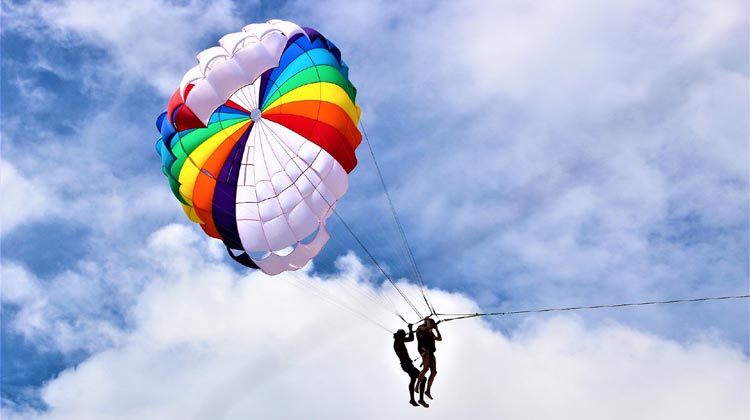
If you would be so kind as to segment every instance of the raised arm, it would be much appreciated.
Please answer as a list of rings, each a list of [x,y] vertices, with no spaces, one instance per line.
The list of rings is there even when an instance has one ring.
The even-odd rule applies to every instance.
[[[414,340],[414,335],[413,326],[412,324],[408,324],[409,329],[409,333],[405,340],[403,341],[407,342],[410,342]]]
[[[440,321],[438,321],[435,325],[434,330],[436,331],[437,335],[435,336],[435,340],[438,341],[442,341],[442,336],[438,328],[438,325]]]

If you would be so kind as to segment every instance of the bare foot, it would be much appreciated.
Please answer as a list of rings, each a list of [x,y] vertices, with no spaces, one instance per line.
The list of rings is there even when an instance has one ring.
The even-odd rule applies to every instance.
[[[411,404],[411,405],[417,407],[415,406],[419,406],[419,404],[415,401],[413,399],[408,402]]]
[[[425,394],[428,398],[433,399],[429,390],[427,390],[426,389]]]
[[[428,402],[427,404],[423,399],[420,399],[418,403],[426,408],[430,407],[429,406]]]

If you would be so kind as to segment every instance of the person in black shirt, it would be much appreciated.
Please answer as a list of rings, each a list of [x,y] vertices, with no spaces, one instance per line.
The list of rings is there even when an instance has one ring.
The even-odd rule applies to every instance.
[[[413,364],[406,347],[406,342],[410,342],[414,340],[414,333],[412,328],[412,324],[408,324],[409,329],[409,333],[408,337],[403,329],[399,329],[394,335],[394,341],[393,348],[400,361],[401,367],[410,377],[410,381],[408,386],[410,398],[410,404],[414,406],[418,406],[417,402],[414,399],[414,387],[416,379],[419,375],[419,371]],[[423,406],[428,407],[424,400],[423,396],[425,391],[425,387],[423,383],[420,390],[420,402]]]
[[[416,332],[418,344],[418,348],[423,360],[422,369],[417,380],[417,386],[423,389],[425,385],[424,380],[427,371],[430,370],[430,375],[427,381],[427,385],[425,393],[432,400],[431,391],[431,387],[437,373],[435,353],[436,349],[435,345],[435,341],[442,341],[442,336],[437,326],[439,323],[432,319],[428,315],[425,319],[423,324],[418,327]],[[420,404],[424,401],[421,398]],[[437,334],[433,334],[433,329]]]

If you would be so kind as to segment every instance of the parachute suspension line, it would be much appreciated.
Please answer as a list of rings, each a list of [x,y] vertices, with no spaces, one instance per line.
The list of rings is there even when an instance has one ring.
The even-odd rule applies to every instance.
[[[297,286],[299,289],[304,290],[316,296],[322,300],[332,305],[350,312],[364,320],[392,334],[394,333],[381,323],[366,315],[363,312],[337,301],[329,296],[328,296],[323,287],[319,288],[310,284],[310,282],[303,280],[298,271],[290,271],[290,276],[293,280],[293,284]]]
[[[389,275],[385,271],[375,258],[349,226],[333,207],[334,207],[333,203],[329,203],[327,199],[321,193],[321,196],[329,207],[333,208],[333,212],[342,223],[355,240],[370,258],[380,271],[386,277],[406,302],[415,312],[420,319],[423,318],[421,314],[417,308]],[[279,135],[270,127],[264,124],[259,124],[262,129],[267,129],[275,139],[277,139],[287,155],[295,164],[300,171],[300,173],[308,179],[312,184],[312,182],[306,174],[304,169],[299,166],[293,158],[291,151],[286,149],[288,146],[284,143]],[[403,318],[398,313],[397,315],[403,320]]]
[[[585,306],[556,308],[538,309],[485,313],[463,314],[440,314],[438,315],[453,317],[441,320],[444,322],[461,319],[471,318],[485,316],[496,316],[535,313],[569,311],[593,309],[614,308],[636,306],[682,303],[735,299],[745,299],[750,298],[750,295],[738,295],[736,296],[729,296],[709,297],[689,299],[680,299],[661,301],[656,301],[602,305]]]
[[[373,302],[379,300],[381,306],[399,318],[403,320],[404,319],[400,312],[396,308],[396,306],[392,299],[386,294],[375,291],[372,293],[367,293],[367,294]],[[332,235],[331,239],[335,241],[342,249],[346,249],[347,245],[342,242],[336,235]]]
[[[420,292],[427,306],[433,315],[437,316],[435,309],[427,295],[422,277],[404,231],[392,200],[389,193],[383,176],[367,134],[362,119],[359,124],[363,134],[379,178],[393,216],[400,234],[402,243],[406,249],[413,273],[418,281]]]
[[[385,277],[394,287],[402,297],[417,315],[421,320],[423,317],[422,315],[416,307],[391,277],[389,276],[371,253],[352,230],[349,226],[339,214],[335,209],[334,213],[349,232],[355,240],[370,258],[377,267]],[[403,316],[401,319],[403,320]]]

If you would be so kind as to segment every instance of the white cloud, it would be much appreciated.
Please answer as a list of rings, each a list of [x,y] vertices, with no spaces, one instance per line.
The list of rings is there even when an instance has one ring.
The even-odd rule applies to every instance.
[[[184,227],[173,224],[153,234],[146,252],[153,280],[131,309],[136,322],[116,346],[99,352],[45,384],[42,394],[49,411],[3,412],[5,419],[129,419],[200,418],[225,419],[306,417],[338,419],[359,418],[404,418],[408,416],[535,419],[546,417],[579,419],[628,418],[670,419],[743,418],[750,413],[748,359],[738,347],[708,338],[683,345],[612,322],[593,328],[573,316],[535,318],[509,336],[492,330],[481,320],[452,321],[441,326],[446,341],[438,343],[439,373],[434,386],[435,401],[429,411],[407,405],[406,379],[393,353],[389,334],[289,284],[291,278],[267,277],[257,272],[240,276],[200,250],[209,242]],[[356,261],[349,261],[334,278],[321,279],[304,272],[295,275],[344,304],[356,304],[344,292],[355,276],[363,274]],[[474,304],[464,297],[430,289],[435,304],[452,311],[476,310]],[[357,277],[357,284],[371,294],[394,291],[370,286]]]
[[[19,327],[25,334],[30,335],[34,332],[44,330],[48,325],[48,321],[43,314],[44,308],[47,304],[44,292],[40,286],[38,280],[30,273],[19,265],[6,263],[0,269],[0,284],[2,291],[1,299],[3,304],[11,304],[19,306],[21,309],[20,313],[16,315],[15,321]]]
[[[83,226],[96,233],[92,239],[101,240],[111,246],[143,239],[151,227],[150,222],[180,217],[179,203],[173,199],[166,180],[160,173],[160,161],[153,147],[156,135],[150,133],[151,127],[132,127],[132,122],[121,117],[128,105],[120,103],[91,113],[84,124],[77,125],[65,134],[40,128],[32,141],[25,135],[26,131],[14,118],[13,124],[17,126],[4,133],[4,156],[13,160],[3,160],[0,170],[4,203],[2,207],[3,235],[11,233],[24,224],[29,224],[54,218],[59,222]],[[148,172],[143,171],[143,166],[155,169]],[[132,138],[139,139],[138,144],[133,144]],[[113,141],[124,137],[128,141]]]
[[[3,235],[24,224],[36,221],[56,214],[56,207],[52,204],[56,201],[53,191],[43,182],[32,173],[23,174],[10,162],[4,159],[0,163],[0,194],[3,200],[2,206],[0,206],[0,223]]]
[[[13,262],[4,262],[0,269],[0,276],[2,280],[2,303],[5,309],[17,308],[4,328],[19,334],[42,349],[67,353],[81,350],[90,351],[98,351],[109,347],[122,336],[121,321],[112,317],[111,312],[119,309],[106,294],[107,282],[98,277],[103,273],[95,273],[92,267],[80,267],[80,271],[64,273],[50,280],[43,280],[38,278],[24,267]],[[126,296],[122,292],[119,297],[125,302]]]

